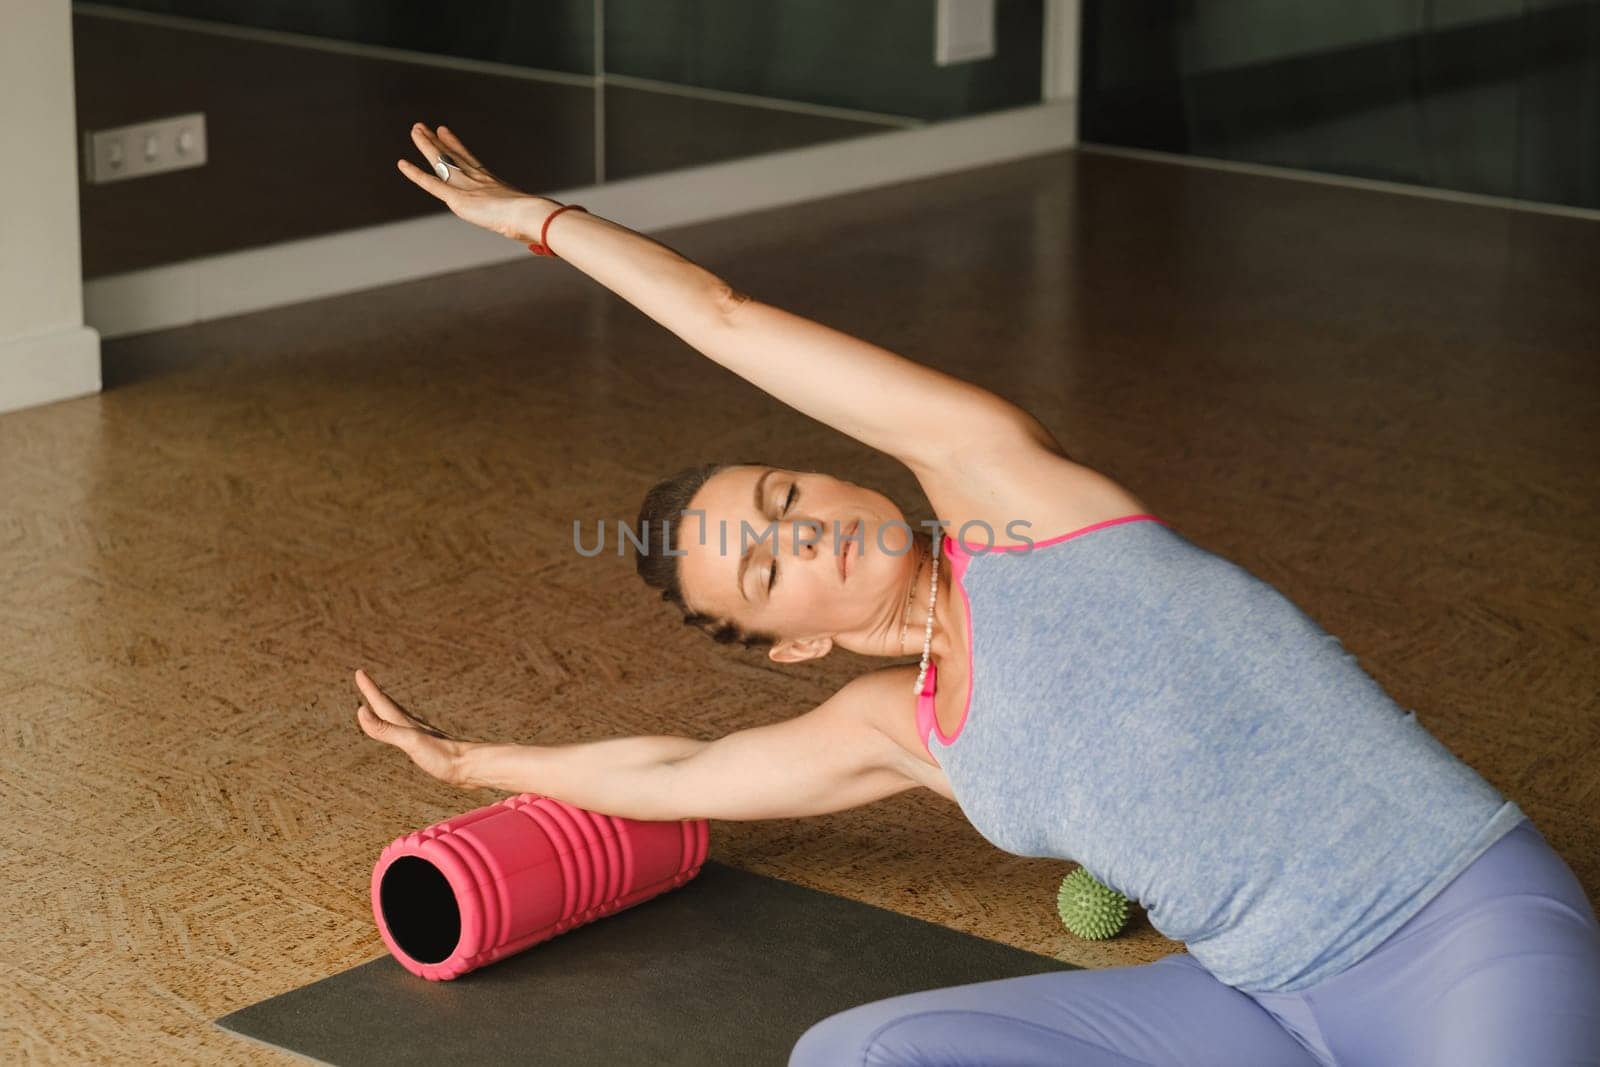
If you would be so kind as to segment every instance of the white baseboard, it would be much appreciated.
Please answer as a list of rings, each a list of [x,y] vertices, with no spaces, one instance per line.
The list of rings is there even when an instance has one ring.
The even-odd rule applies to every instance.
[[[0,339],[0,413],[93,394],[101,390],[100,336],[93,328],[73,327],[50,333]]]
[[[1072,148],[1077,138],[1077,99],[1069,98],[967,118],[625,180],[542,193],[563,202],[575,201],[642,234]],[[528,257],[526,247],[470,225],[446,211],[436,215],[230,253],[95,279],[84,285],[85,320],[107,339],[167,328]],[[405,180],[387,172],[373,180]]]

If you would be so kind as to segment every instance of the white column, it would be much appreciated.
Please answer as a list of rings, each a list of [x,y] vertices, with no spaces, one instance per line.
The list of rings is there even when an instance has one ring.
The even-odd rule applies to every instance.
[[[1045,0],[1043,31],[1043,73],[1042,98],[1045,102],[1078,97],[1079,93],[1081,0]]]
[[[6,152],[0,158],[0,413],[100,391],[100,334],[84,325],[78,203],[79,177],[74,92],[70,0],[5,0],[4,29],[0,33],[0,129],[5,131]]]

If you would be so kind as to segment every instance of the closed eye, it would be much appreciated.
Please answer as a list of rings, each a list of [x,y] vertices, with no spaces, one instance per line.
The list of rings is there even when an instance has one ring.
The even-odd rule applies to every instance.
[[[780,512],[780,516],[788,512],[797,496],[798,489],[796,484],[792,484],[785,500],[784,505]],[[769,595],[776,583],[778,566],[776,556],[774,556],[773,563],[771,568],[767,590]]]

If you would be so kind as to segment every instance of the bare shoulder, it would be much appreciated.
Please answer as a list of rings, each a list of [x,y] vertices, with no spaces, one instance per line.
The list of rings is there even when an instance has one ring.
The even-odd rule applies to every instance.
[[[885,765],[915,784],[928,788],[949,799],[955,799],[949,783],[941,768],[929,760],[917,735],[917,697],[913,690],[917,674],[916,665],[904,664],[877,669],[857,677],[841,689],[835,698],[845,701],[853,716],[857,716],[879,736],[879,744]]]
[[[1100,522],[1149,511],[1142,501],[1111,478],[1066,456],[1062,451],[1021,433],[986,445],[961,449],[949,456],[940,468],[914,472],[936,514],[950,524],[946,528],[953,538],[965,523],[982,523],[968,530],[966,540],[1003,545],[1043,540]]]

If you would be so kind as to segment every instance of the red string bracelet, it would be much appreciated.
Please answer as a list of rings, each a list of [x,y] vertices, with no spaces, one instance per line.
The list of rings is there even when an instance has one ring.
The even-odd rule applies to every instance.
[[[547,231],[552,220],[563,211],[573,209],[587,213],[586,209],[581,206],[573,204],[569,204],[558,208],[547,217],[541,229],[540,240],[527,246],[531,252],[537,255],[559,258],[548,246],[547,239]]]

